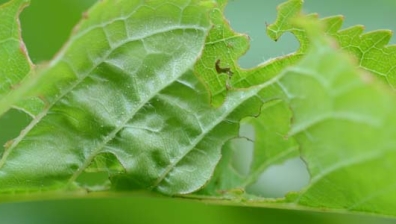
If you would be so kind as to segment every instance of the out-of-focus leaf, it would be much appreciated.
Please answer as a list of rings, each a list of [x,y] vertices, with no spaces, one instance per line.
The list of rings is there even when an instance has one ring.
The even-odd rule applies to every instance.
[[[394,118],[396,97],[386,86],[379,82],[371,75],[357,69],[350,57],[333,47],[333,43],[323,35],[317,27],[317,23],[303,21],[304,26],[310,34],[311,48],[306,57],[296,66],[285,72],[285,76],[280,82],[289,100],[294,116],[291,130],[289,134],[295,136],[300,145],[302,156],[307,163],[311,176],[311,182],[307,188],[299,194],[290,194],[288,200],[301,205],[315,207],[395,215],[393,208],[396,197],[395,182],[391,175],[396,159],[396,136],[392,130],[396,122]]]

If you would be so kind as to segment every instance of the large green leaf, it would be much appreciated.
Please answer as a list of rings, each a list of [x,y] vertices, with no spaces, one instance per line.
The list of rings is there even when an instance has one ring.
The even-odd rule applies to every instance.
[[[76,187],[76,180],[100,153],[110,153],[115,156],[124,168],[127,175],[135,187],[156,188],[162,192],[171,194],[193,191],[200,187],[209,177],[219,157],[219,151],[214,148],[201,153],[202,145],[216,145],[221,138],[204,138],[217,125],[206,117],[199,118],[188,113],[195,105],[188,96],[196,91],[194,81],[190,82],[186,80],[192,73],[187,71],[193,64],[200,53],[207,31],[210,26],[207,12],[213,4],[209,1],[179,1],[170,2],[152,1],[143,3],[139,1],[101,1],[87,13],[87,18],[80,23],[78,29],[55,59],[38,71],[38,79],[25,85],[30,94],[41,96],[46,105],[19,137],[8,145],[0,161],[0,192],[42,191],[61,188],[66,189]],[[205,103],[205,96],[195,100],[198,107]],[[198,169],[189,162],[199,164],[204,169]]]
[[[85,187],[78,179],[84,172],[109,171],[111,175],[112,187],[118,189],[144,188],[154,189],[167,194],[188,193],[199,188],[208,181],[220,157],[220,150],[225,141],[238,135],[238,121],[248,115],[256,115],[263,100],[255,96],[261,87],[247,91],[243,89],[230,89],[227,103],[218,108],[211,108],[206,101],[208,97],[205,90],[188,70],[198,55],[209,25],[205,6],[214,6],[208,2],[190,3],[176,2],[181,6],[153,1],[147,6],[132,2],[124,8],[125,12],[111,11],[101,12],[107,7],[117,9],[120,3],[104,1],[91,10],[69,42],[51,63],[38,71],[39,78],[25,84],[26,88],[45,102],[46,106],[18,138],[8,144],[0,162],[2,192],[44,191],[50,189]],[[272,82],[270,75],[265,83],[260,86],[267,86]],[[90,45],[90,51],[83,50],[86,45]],[[272,75],[276,73],[279,66],[272,70]],[[65,158],[61,162],[52,158]]]
[[[120,17],[118,9],[121,3],[105,1],[98,4],[87,13],[88,18],[79,25],[79,29],[55,59],[38,71],[39,78],[25,85],[32,95],[39,95],[46,105],[19,137],[9,143],[0,161],[0,174],[1,192],[24,192],[60,189],[70,190],[83,189],[131,189],[140,188],[156,190],[168,194],[185,194],[199,189],[209,180],[220,157],[221,148],[225,141],[238,135],[239,121],[246,116],[258,114],[263,100],[257,97],[257,93],[274,81],[270,79],[252,90],[230,90],[225,104],[213,109],[207,101],[209,97],[207,91],[190,70],[203,46],[209,26],[208,8],[215,6],[209,2],[190,2],[178,1],[173,4],[155,1],[141,5],[134,1],[122,6],[124,11]],[[111,176],[111,184],[100,182],[90,187],[78,179],[87,172],[98,172],[107,171]],[[115,12],[108,10],[103,14],[104,8],[114,8]],[[90,45],[90,52],[83,48]]]

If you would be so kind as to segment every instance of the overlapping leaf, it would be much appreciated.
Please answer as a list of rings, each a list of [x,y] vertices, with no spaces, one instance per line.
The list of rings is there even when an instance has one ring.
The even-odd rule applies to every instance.
[[[295,136],[300,145],[302,156],[307,163],[311,174],[311,183],[300,195],[291,195],[288,199],[298,204],[315,207],[378,213],[395,215],[393,208],[396,200],[395,183],[391,175],[396,159],[396,135],[393,129],[396,121],[394,117],[396,110],[396,97],[386,86],[379,82],[371,75],[357,69],[350,57],[333,47],[331,42],[319,32],[316,26],[305,21],[307,29],[311,34],[310,40],[313,46],[304,59],[295,67],[286,71],[285,76],[279,83],[287,94],[294,115],[292,128],[289,134]]]
[[[395,215],[393,210],[395,198],[395,184],[389,171],[394,169],[391,164],[395,164],[395,134],[391,131],[395,121],[392,117],[395,112],[395,96],[387,87],[378,82],[376,78],[356,68],[360,66],[377,74],[374,62],[369,63],[366,54],[374,58],[390,58],[379,65],[379,69],[392,65],[390,54],[393,47],[384,47],[388,39],[387,32],[379,31],[360,36],[346,34],[357,28],[352,28],[338,32],[341,17],[333,17],[320,21],[326,28],[326,33],[332,35],[339,43],[329,41],[323,32],[310,22],[305,21],[304,29],[291,21],[300,13],[301,1],[292,0],[281,6],[277,22],[269,27],[269,33],[277,40],[284,31],[292,30],[302,43],[299,53],[308,54],[301,62],[277,75],[280,81],[258,95],[278,97],[279,101],[268,104],[268,108],[279,103],[290,104],[293,115],[293,126],[287,136],[296,140],[300,146],[301,156],[306,162],[312,178],[311,183],[300,193],[290,193],[284,202],[292,204],[320,208],[329,208],[342,211],[355,211]],[[266,141],[267,145],[277,140],[270,135],[280,129],[271,125],[271,121],[277,124],[288,123],[288,106],[279,106],[266,111],[260,116],[265,117],[274,114],[279,114],[263,124],[254,121],[262,131],[264,126],[269,129],[266,136],[261,138],[271,137]],[[223,178],[219,170],[215,177],[218,182],[218,187],[238,187],[242,181],[238,176],[232,180],[239,180],[238,184],[226,182],[227,178]],[[337,49],[338,44],[344,49],[359,57],[359,64],[355,65],[352,59]],[[223,164],[218,168],[231,177],[237,174],[228,166]],[[232,164],[227,156],[223,163]],[[257,201],[246,195],[246,200]],[[392,77],[391,69],[386,75]],[[310,31],[310,39],[306,34]],[[281,122],[275,122],[277,117]],[[280,151],[285,151],[285,147]]]
[[[395,46],[387,46],[391,35],[391,31],[383,30],[375,31],[362,35],[363,30],[363,26],[356,26],[342,30],[340,29],[344,20],[342,16],[329,17],[321,20],[325,33],[336,39],[341,49],[345,50],[355,56],[359,62],[358,66],[376,75],[391,85],[395,76],[393,68],[395,57]],[[251,169],[256,174],[249,177],[248,183],[257,179],[257,175],[261,173],[269,164],[281,163],[286,159],[296,155],[295,148],[298,147],[295,143],[293,137],[286,138],[287,134],[290,112],[288,106],[282,101],[277,101],[278,107],[263,107],[262,115],[256,119],[250,119],[250,124],[254,126],[256,134],[255,154]],[[290,0],[279,6],[278,16],[275,22],[267,27],[267,33],[272,39],[277,40],[286,32],[292,32],[300,42],[300,48],[293,54],[292,58],[297,58],[301,55],[305,54],[311,43],[307,36],[306,31],[291,21],[302,13],[302,0]],[[283,68],[295,63],[296,59],[283,64]],[[305,17],[317,19],[317,15],[312,14]],[[285,61],[282,57],[275,60]],[[249,76],[245,78],[249,79]]]

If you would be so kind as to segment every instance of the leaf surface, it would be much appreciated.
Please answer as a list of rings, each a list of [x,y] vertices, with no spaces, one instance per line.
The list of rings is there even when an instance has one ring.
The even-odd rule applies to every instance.
[[[44,99],[46,106],[18,138],[8,145],[0,161],[0,192],[44,191],[51,189],[68,189],[79,188],[76,180],[100,153],[110,153],[116,157],[124,168],[129,181],[134,187],[154,188],[164,193],[172,194],[189,192],[198,188],[205,182],[218,159],[219,153],[200,152],[199,144],[210,144],[203,140],[208,131],[200,119],[188,113],[193,109],[192,102],[186,101],[187,92],[196,85],[180,78],[190,74],[189,70],[200,53],[206,33],[210,26],[207,12],[213,4],[209,1],[176,1],[172,2],[154,1],[145,2],[135,1],[101,1],[88,12],[87,18],[80,23],[78,29],[55,59],[46,67],[40,69],[37,84],[32,91]],[[202,165],[207,171],[197,169],[185,160]],[[207,98],[197,98],[199,104]],[[186,179],[191,173],[195,178]],[[114,180],[121,179],[113,176]],[[180,104],[184,100],[185,105]],[[215,137],[212,141],[218,141]]]
[[[20,25],[18,17],[23,8],[29,4],[29,0],[14,0],[0,6],[0,16],[2,20],[0,27],[0,104],[2,105],[7,104],[4,107],[0,106],[0,115],[12,106],[10,98],[13,98],[20,82],[28,76],[33,69],[33,65],[28,56],[26,48],[22,40]],[[29,112],[29,108],[25,108],[25,112]]]

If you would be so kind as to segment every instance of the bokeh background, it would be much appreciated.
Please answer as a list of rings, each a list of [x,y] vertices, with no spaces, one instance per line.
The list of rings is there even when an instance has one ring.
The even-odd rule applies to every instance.
[[[8,203],[0,203],[0,223],[8,224],[27,223],[45,224],[50,223],[170,223],[310,223],[357,223],[361,224],[378,223],[383,224],[396,223],[396,219],[391,219],[368,216],[297,211],[259,208],[220,206],[170,198],[156,198],[144,196],[128,196],[122,197],[87,199],[60,200]],[[23,36],[31,57],[35,63],[50,60],[68,38],[73,27],[81,17],[83,11],[87,10],[97,0],[31,0],[31,6],[24,10],[21,17]],[[283,0],[231,0],[226,9],[226,16],[230,21],[232,26],[236,31],[246,33],[251,37],[251,49],[239,61],[241,66],[247,68],[252,67],[274,57],[292,52],[299,46],[293,35],[287,34],[274,44],[265,34],[265,24],[274,21],[276,14],[276,8]],[[345,22],[344,27],[359,24],[365,25],[368,32],[376,29],[387,29],[396,30],[396,1],[392,0],[361,1],[357,0],[345,1],[341,0],[305,0],[305,12],[310,13],[317,12],[321,17],[341,14],[345,16]],[[12,110],[0,119],[0,145],[17,136],[21,129],[31,120],[25,114]],[[275,191],[280,183],[266,180],[266,187]],[[8,1],[0,0],[0,4]],[[390,43],[396,42],[394,37]],[[274,174],[280,176],[284,174]]]

